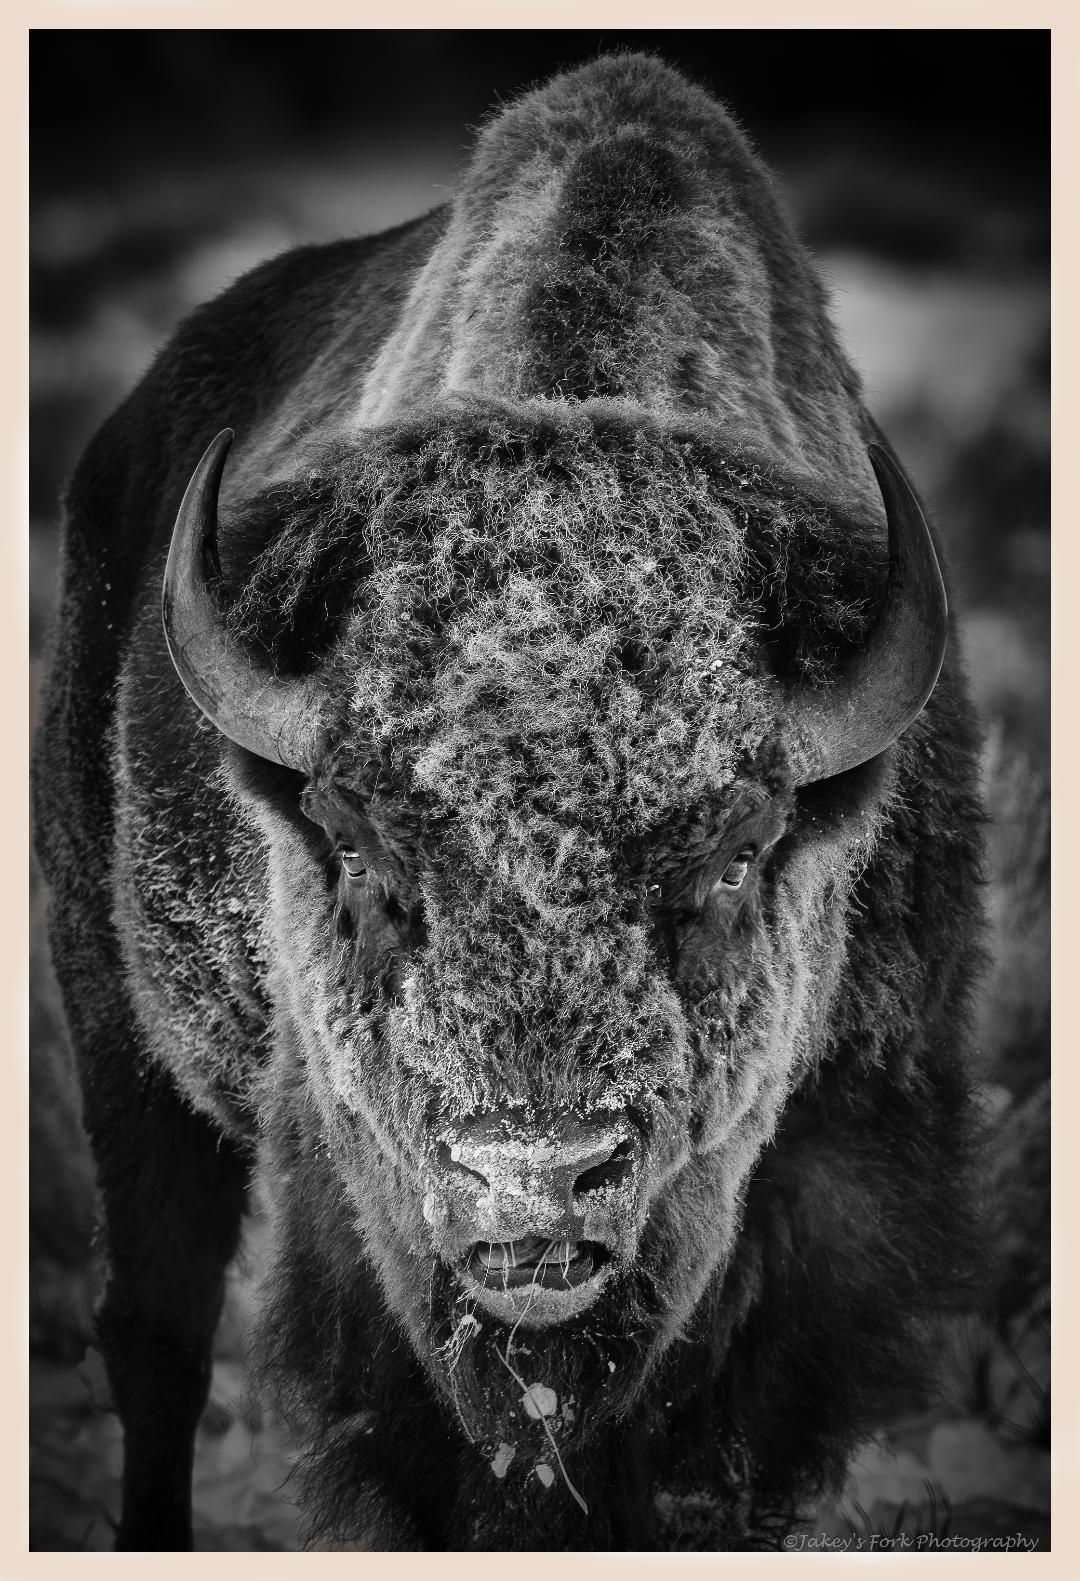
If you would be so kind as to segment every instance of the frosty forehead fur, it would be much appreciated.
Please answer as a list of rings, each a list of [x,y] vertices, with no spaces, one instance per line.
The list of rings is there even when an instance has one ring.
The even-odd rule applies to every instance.
[[[408,798],[434,818],[452,816],[474,858],[487,863],[513,823],[633,837],[729,796],[739,774],[777,772],[775,736],[783,709],[759,654],[759,626],[784,620],[797,660],[812,679],[825,668],[844,632],[857,637],[863,623],[859,583],[881,565],[846,513],[779,477],[746,446],[729,447],[699,422],[641,424],[612,403],[506,412],[478,403],[455,402],[326,454],[315,475],[257,496],[233,528],[233,544],[257,543],[229,619],[233,630],[291,669],[319,667],[330,751],[319,775],[381,805]]]

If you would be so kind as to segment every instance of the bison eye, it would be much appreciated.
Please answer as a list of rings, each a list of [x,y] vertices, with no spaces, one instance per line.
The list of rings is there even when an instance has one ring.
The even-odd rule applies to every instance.
[[[719,881],[720,885],[732,889],[740,888],[755,854],[754,849],[747,849],[740,852],[726,867]]]
[[[360,878],[365,874],[365,868],[359,855],[354,849],[342,849],[340,854],[343,870],[350,879]]]

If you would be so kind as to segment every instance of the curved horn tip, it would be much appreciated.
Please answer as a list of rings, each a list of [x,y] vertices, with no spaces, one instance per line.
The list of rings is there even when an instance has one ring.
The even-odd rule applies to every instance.
[[[870,441],[867,447],[869,457],[876,471],[880,462],[886,463],[893,471],[897,470],[891,456],[884,446],[875,441]]]
[[[881,492],[888,524],[889,566],[884,598],[876,623],[859,651],[827,690],[793,688],[790,694],[792,722],[797,741],[798,783],[805,784],[853,769],[888,748],[917,718],[935,687],[944,656],[948,632],[947,600],[930,529],[913,490],[900,464],[884,446],[872,442],[866,449]]]
[[[317,690],[310,681],[280,677],[257,663],[230,637],[212,586],[220,577],[216,540],[218,489],[234,430],[220,431],[203,454],[187,486],[173,530],[162,591],[162,610],[165,639],[175,668],[192,700],[220,732],[253,754],[306,773],[316,746]]]
[[[877,444],[869,444],[868,452],[890,523],[890,567],[895,556],[903,555],[907,563],[906,574],[914,572],[929,606],[934,608],[935,624],[940,630],[943,656],[948,617],[948,601],[934,539],[918,499],[901,465],[889,451]],[[893,530],[894,511],[898,518],[903,513],[915,526],[915,533]]]
[[[195,476],[202,474],[208,478],[212,478],[215,482],[219,480],[234,437],[234,429],[227,427],[219,432],[206,448],[195,470]]]
[[[901,490],[905,498],[915,509],[925,524],[925,518],[909,481],[900,465],[886,448],[875,442],[870,442],[867,447],[868,456],[883,497],[887,502],[890,491]]]

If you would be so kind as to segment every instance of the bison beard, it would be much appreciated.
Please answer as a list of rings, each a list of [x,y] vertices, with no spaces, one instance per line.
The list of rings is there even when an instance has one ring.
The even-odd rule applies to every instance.
[[[628,1417],[646,1386],[648,1338],[661,1300],[644,1267],[619,1283],[579,1322],[542,1331],[508,1326],[474,1314],[449,1268],[416,1258],[409,1274],[423,1294],[428,1327],[419,1347],[388,1311],[372,1262],[357,1255],[356,1226],[348,1214],[336,1210],[327,1158],[297,1117],[288,1132],[280,1126],[267,1178],[291,1182],[277,1206],[278,1258],[267,1280],[253,1358],[256,1382],[272,1391],[309,1449],[297,1470],[310,1540],[392,1548],[645,1546],[652,1526],[650,1494],[633,1477],[635,1430]],[[523,1404],[522,1382],[550,1389],[557,1405],[549,1424],[558,1454],[540,1421]],[[592,1504],[587,1538],[583,1537],[582,1514],[562,1475]],[[536,1473],[537,1465],[549,1467],[558,1486],[550,1488]]]
[[[258,1333],[258,1369],[309,1446],[298,1472],[311,1537],[377,1548],[718,1548],[765,1546],[920,1378],[934,1319],[958,1299],[977,1245],[967,1189],[973,1137],[962,1046],[978,950],[975,737],[954,644],[930,700],[945,637],[945,596],[918,506],[872,423],[829,323],[823,294],[758,164],[726,112],[657,61],[604,58],[511,105],[488,128],[453,206],[398,232],[275,260],[193,317],[88,452],[71,487],[60,642],[38,760],[39,847],[52,890],[51,933],[99,1168],[110,1275],[98,1327],[126,1425],[123,1546],[190,1546],[190,1459],[224,1281],[258,1148],[275,1240]],[[591,1211],[612,1270],[594,1305],[549,1328],[506,1320],[457,1271],[516,1208],[469,1159],[502,1125],[518,1162],[541,1136],[555,1161],[515,1235],[577,1240]],[[565,1138],[572,1132],[608,1168],[624,1146],[628,1173],[604,1209]]]
[[[695,1227],[670,1221],[646,1241],[645,1258],[662,1277],[636,1271],[579,1323],[540,1333],[487,1322],[474,1330],[451,1278],[429,1265],[426,1288],[432,1319],[425,1363],[388,1312],[371,1264],[357,1260],[354,1225],[331,1208],[334,1179],[311,1135],[279,1126],[269,1176],[291,1183],[280,1210],[278,1260],[267,1283],[256,1349],[256,1382],[273,1390],[308,1449],[296,1473],[311,1541],[376,1548],[715,1550],[774,1546],[805,1500],[842,1475],[851,1440],[917,1399],[935,1373],[943,1315],[971,1304],[973,1268],[956,1248],[977,1245],[977,1221],[964,1196],[965,1172],[976,1137],[962,1072],[946,1069],[900,1088],[879,1067],[853,1077],[829,1066],[792,1107],[750,1185],[735,1251],[664,1356],[651,1344],[666,1301],[678,1300],[664,1276],[665,1258]],[[549,1387],[562,1408],[552,1425],[566,1477],[590,1507],[587,1521],[568,1490],[544,1429],[523,1407],[522,1390],[504,1365],[507,1355],[523,1383]],[[500,1480],[493,1471],[506,1444],[515,1450]],[[555,1480],[549,1491],[536,1475],[537,1463],[551,1467]]]

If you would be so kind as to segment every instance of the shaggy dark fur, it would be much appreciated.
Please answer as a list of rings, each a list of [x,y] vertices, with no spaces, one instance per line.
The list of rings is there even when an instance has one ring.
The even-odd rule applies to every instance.
[[[110,1275],[98,1322],[127,1440],[121,1547],[189,1546],[190,1459],[223,1285],[257,1158],[273,1205],[276,1251],[258,1336],[258,1366],[308,1447],[299,1474],[312,1537],[379,1548],[716,1548],[770,1546],[809,1493],[839,1478],[852,1444],[928,1377],[933,1324],[963,1292],[976,1232],[966,1186],[972,1127],[961,1048],[977,951],[978,824],[970,717],[954,646],[929,706],[893,748],[851,773],[798,790],[789,761],[784,681],[825,685],[873,619],[884,569],[883,513],[865,451],[876,434],[829,324],[821,290],[757,161],[726,111],[658,61],[607,57],[523,98],[488,125],[452,207],[378,238],[298,251],[263,267],[191,317],[87,452],[69,488],[59,640],[37,760],[38,846],[52,889],[52,937],[98,1170]],[[602,1111],[629,1115],[643,1140],[647,1211],[595,1306],[561,1325],[514,1329],[469,1305],[425,1218],[423,1184],[438,1128],[502,1106],[529,1125]],[[224,740],[188,699],[162,641],[159,594],[177,504],[204,444],[225,425],[237,430],[220,501],[223,617],[237,646],[282,674],[318,674],[327,752],[310,777],[258,760]],[[718,875],[748,840],[762,851],[738,898],[718,894]],[[523,1409],[523,1390],[542,1385],[557,1404],[542,1422]],[[339,847],[363,853],[363,881],[341,875]]]

